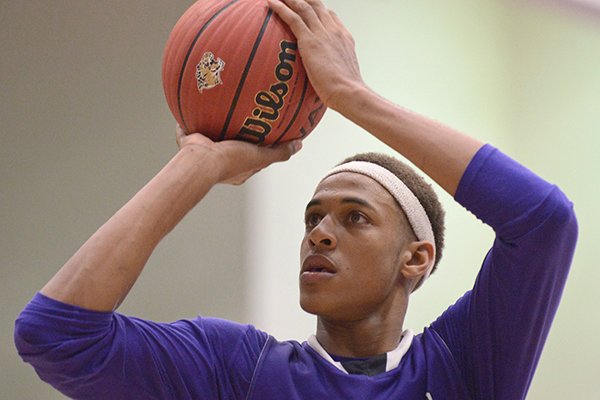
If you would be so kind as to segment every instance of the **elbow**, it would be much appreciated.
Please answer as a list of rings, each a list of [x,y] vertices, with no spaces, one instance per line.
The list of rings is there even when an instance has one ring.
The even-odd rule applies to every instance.
[[[39,341],[38,329],[31,324],[28,317],[23,313],[15,320],[15,329],[13,334],[13,338],[17,352],[21,357],[25,359],[32,349]]]
[[[33,360],[43,356],[48,353],[55,347],[60,346],[61,332],[54,328],[58,325],[65,327],[73,325],[62,317],[59,324],[51,324],[52,316],[48,309],[40,305],[38,296],[35,296],[25,307],[21,312],[15,321],[14,325],[13,340],[18,353],[24,361],[31,363]]]
[[[568,199],[564,193],[559,190],[556,190],[554,195],[556,199],[556,206],[548,222],[554,228],[552,229],[556,234],[556,238],[564,248],[566,250],[574,251],[578,235],[578,224],[573,203]]]
[[[578,225],[577,224],[577,218],[575,213],[573,204],[566,196],[563,192],[559,192],[560,199],[559,199],[556,213],[559,220],[566,228],[571,228],[576,234]]]
[[[44,330],[36,323],[34,316],[25,309],[18,317],[15,322],[13,340],[18,353],[25,361],[28,361],[29,357],[39,352],[39,348],[44,345],[47,339],[43,334]]]

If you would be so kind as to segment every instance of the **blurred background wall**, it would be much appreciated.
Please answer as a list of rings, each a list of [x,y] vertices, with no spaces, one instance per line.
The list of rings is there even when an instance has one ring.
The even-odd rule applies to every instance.
[[[32,369],[19,360],[12,341],[13,322],[22,307],[86,239],[168,161],[175,151],[172,120],[163,97],[160,79],[161,53],[169,31],[191,1],[0,1],[0,230],[0,399],[64,399],[38,379]],[[528,399],[599,398],[600,351],[593,335],[600,329],[598,317],[600,275],[594,261],[593,243],[600,239],[600,220],[596,200],[599,196],[600,163],[597,154],[600,149],[600,17],[587,10],[560,6],[555,2],[408,0],[327,0],[355,35],[364,80],[388,99],[493,143],[549,180],[560,185],[575,203],[580,225],[580,240],[570,278]],[[390,151],[330,110],[317,130],[306,140],[304,150],[287,164],[273,166],[242,187],[217,186],[159,247],[120,312],[165,322],[198,314],[218,316],[254,324],[281,339],[305,339],[314,329],[315,319],[302,313],[297,302],[298,247],[302,234],[303,209],[321,175],[345,156],[361,151]],[[448,213],[447,251],[438,272],[412,299],[406,326],[419,331],[470,288],[493,234],[438,189]]]

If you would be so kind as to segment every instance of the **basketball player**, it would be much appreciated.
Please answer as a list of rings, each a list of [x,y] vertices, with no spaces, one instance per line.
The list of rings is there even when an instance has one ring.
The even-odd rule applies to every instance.
[[[430,275],[443,248],[442,212],[431,190],[408,168],[391,158],[370,154],[358,156],[329,171],[318,185],[306,208],[306,233],[301,245],[300,287],[302,308],[318,317],[317,333],[306,342],[280,342],[255,328],[217,319],[203,318],[166,324],[126,317],[114,311],[124,299],[156,245],[217,182],[240,183],[257,170],[290,157],[301,146],[297,142],[270,149],[232,141],[214,143],[199,134],[185,135],[178,129],[179,153],[137,194],[100,228],[37,294],[17,319],[15,338],[20,355],[35,368],[41,378],[74,399],[403,399],[483,399],[524,399],[560,299],[574,251],[577,227],[571,204],[560,191],[496,149],[384,100],[362,83],[352,39],[337,17],[318,0],[270,1],[270,6],[294,31],[312,83],[324,102],[412,161],[461,204],[494,229],[497,235],[472,288],[418,336],[402,328],[410,294]]]

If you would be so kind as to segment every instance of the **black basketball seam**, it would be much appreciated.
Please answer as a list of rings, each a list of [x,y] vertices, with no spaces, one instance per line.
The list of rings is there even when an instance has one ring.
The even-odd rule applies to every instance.
[[[270,8],[255,42],[244,70],[230,108],[226,119],[220,135],[218,140],[223,140],[232,118],[237,103],[254,58],[261,41],[273,12]]]
[[[181,90],[183,79],[183,77],[187,63],[196,43],[201,35],[206,29],[214,20],[215,18],[228,8],[240,0],[233,0],[215,13],[214,15],[209,18],[199,31],[192,42],[188,50],[185,58],[183,62],[178,81],[177,97],[178,105],[178,109],[181,120],[183,124],[183,128],[186,133],[190,133],[186,123],[182,108],[181,101]]]
[[[284,131],[273,143],[273,145],[277,144],[285,135],[289,130],[295,121],[301,109],[307,90],[309,81],[307,76],[305,80],[299,103],[293,116],[288,125]]]

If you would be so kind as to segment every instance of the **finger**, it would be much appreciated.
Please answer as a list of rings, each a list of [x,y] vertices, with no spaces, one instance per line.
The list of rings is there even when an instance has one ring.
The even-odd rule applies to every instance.
[[[251,177],[261,170],[262,169],[256,169],[239,175],[238,175],[232,178],[226,180],[221,183],[227,184],[234,185],[240,185],[244,183]]]
[[[302,148],[302,143],[299,139],[291,142],[282,144],[272,147],[255,147],[256,165],[258,169],[264,168],[274,163],[279,162],[286,161],[291,158],[291,156],[298,152]]]
[[[344,23],[342,21],[335,11],[331,10],[328,10],[329,17],[330,17],[334,24],[338,25],[339,26],[345,27]]]
[[[176,126],[176,144],[177,142],[178,146],[181,146],[182,141],[185,136],[186,136],[185,133],[178,123]]]
[[[301,150],[303,144],[301,140],[295,140],[288,143],[281,144],[274,147],[260,147],[252,144],[252,147],[256,152],[255,156],[257,161],[255,162],[258,166],[250,171],[237,175],[222,182],[224,183],[236,185],[240,185],[245,182],[251,177],[265,168],[274,163],[279,162],[286,161],[299,151]]]
[[[216,147],[221,148],[220,154],[224,155],[224,162],[230,166],[225,168],[224,176],[221,177],[221,182],[232,184],[241,184],[258,171],[276,162],[284,161],[288,159],[302,147],[302,142],[298,140],[273,147],[262,147],[254,144],[233,140],[227,140],[225,141],[216,143]]]
[[[306,20],[294,10],[290,7],[288,3],[283,0],[267,0],[270,7],[290,28],[297,38],[310,34],[311,30],[308,21]],[[313,25],[317,20],[316,13],[313,16]]]
[[[260,148],[268,152],[269,164],[276,162],[284,161],[288,160],[302,148],[302,140],[295,140],[290,142],[278,145],[274,147],[268,148]]]
[[[321,24],[315,9],[313,7],[313,2],[305,0],[280,0],[285,2],[288,7],[298,15],[299,15],[309,28],[310,29],[316,28]]]
[[[326,7],[324,3],[320,0],[306,0],[307,3],[311,5],[312,8],[323,25],[328,26],[332,18],[332,14],[331,16],[332,11]]]
[[[343,35],[349,39],[350,43],[354,44],[355,42],[354,38],[343,22],[340,18],[333,10],[329,10],[329,14],[333,25],[337,26],[342,35]]]

